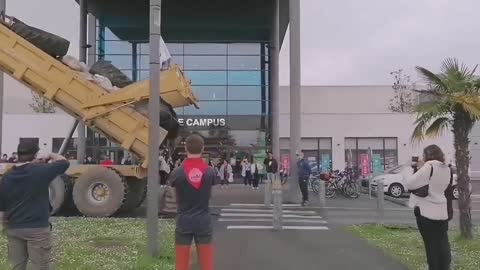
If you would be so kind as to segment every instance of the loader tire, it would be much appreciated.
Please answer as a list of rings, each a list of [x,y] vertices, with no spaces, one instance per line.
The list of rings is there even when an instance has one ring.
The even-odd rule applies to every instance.
[[[137,205],[136,208],[140,207],[144,202],[147,196],[147,187],[148,187],[147,183],[147,179],[142,180],[145,182],[145,186],[140,200]]]
[[[177,137],[179,132],[180,127],[176,113],[173,109],[172,106],[162,99],[161,98],[160,105],[160,126],[168,131],[167,138],[168,139],[173,139]]]
[[[162,99],[160,97],[160,126],[168,132],[167,139],[173,139],[177,137],[179,132],[180,126],[178,120],[177,115],[172,106]],[[148,101],[140,101],[135,104],[135,110],[139,112],[148,118]]]
[[[141,205],[145,197],[144,197],[146,193],[147,185],[146,179],[127,178],[126,180],[127,182],[128,188],[126,196],[126,200],[122,207],[121,207],[120,211],[126,213],[130,212],[134,210],[139,206]]]
[[[115,214],[122,207],[126,200],[126,192],[128,189],[127,182],[114,171],[108,168],[98,166],[90,169],[78,178],[75,183],[73,189],[73,199],[77,208],[84,216],[93,217],[109,217]]]
[[[50,182],[49,189],[50,214],[52,215],[56,215],[60,210],[63,206],[66,201],[68,194],[67,186],[63,178],[66,176],[62,175],[58,175],[51,183]]]
[[[28,25],[18,19],[14,18],[13,23],[10,27],[11,30],[54,58],[58,58],[62,57],[66,55],[68,51],[70,43],[69,41],[61,37],[56,35]]]
[[[123,72],[112,64],[111,61],[102,60],[98,60],[90,69],[90,73],[95,75],[96,74],[103,76],[107,78],[111,81],[112,85],[121,88],[125,87],[131,84],[132,82]]]
[[[55,214],[55,216],[76,216],[80,215],[80,213],[76,207],[74,202],[73,199],[73,190],[74,182],[75,178],[66,175],[62,175],[62,180],[64,181],[65,189],[65,197],[64,202],[62,206]]]

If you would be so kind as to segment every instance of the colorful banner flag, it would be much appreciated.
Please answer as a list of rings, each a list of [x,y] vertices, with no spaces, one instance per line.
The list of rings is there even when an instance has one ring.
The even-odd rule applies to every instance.
[[[367,177],[370,175],[370,166],[369,155],[367,154],[361,154],[361,160],[360,158],[361,166],[362,176]]]

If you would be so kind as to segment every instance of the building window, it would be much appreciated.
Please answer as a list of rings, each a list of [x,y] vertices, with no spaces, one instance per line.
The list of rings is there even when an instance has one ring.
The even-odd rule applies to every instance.
[[[77,138],[72,138],[69,142],[66,148],[64,156],[69,159],[75,159],[77,155]],[[58,153],[64,140],[64,138],[53,138],[52,141],[52,150],[54,153]]]
[[[362,155],[367,155],[371,154],[373,159],[377,155],[380,159],[382,168],[385,170],[392,168],[398,165],[398,155],[397,138],[385,138],[381,137],[379,138],[345,138],[345,159],[346,167],[349,166],[359,169]]]
[[[20,138],[19,141],[19,143],[26,143],[34,145],[37,145],[39,148],[39,138]]]
[[[332,170],[332,138],[302,138],[301,145],[301,150],[309,161],[312,171],[315,174],[321,172],[328,171]],[[289,155],[290,151],[289,138],[281,138],[280,141],[281,156],[280,159],[285,159]]]
[[[231,100],[262,100],[262,91],[261,86],[229,86],[228,89],[228,99]]]
[[[262,113],[262,102],[260,101],[228,101],[228,106],[227,111],[228,115],[261,115]]]
[[[227,87],[225,86],[192,86],[194,92],[197,98],[201,101],[222,101],[227,100]]]
[[[227,44],[215,43],[186,43],[188,44],[184,44],[184,54],[187,55],[226,55],[227,53]]]
[[[184,56],[184,62],[183,62],[185,70],[226,70],[227,66],[227,57],[225,56],[193,56],[187,55],[189,56]]]
[[[200,109],[196,109],[195,107],[191,106],[185,107],[184,110],[184,114],[187,115],[216,115],[220,116],[228,114],[227,113],[227,102],[225,101],[202,101],[201,104]]]

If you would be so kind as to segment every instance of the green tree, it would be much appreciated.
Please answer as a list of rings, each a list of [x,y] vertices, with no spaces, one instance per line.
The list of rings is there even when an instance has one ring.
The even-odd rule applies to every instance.
[[[413,107],[414,103],[414,96],[412,90],[415,86],[411,83],[410,76],[404,74],[402,69],[399,69],[390,73],[394,78],[394,83],[392,87],[394,91],[394,97],[390,100],[389,109],[393,112],[401,113],[410,112]]]
[[[413,138],[421,140],[425,137],[432,137],[437,136],[448,130],[453,131],[454,139],[455,159],[457,168],[458,186],[460,190],[459,204],[461,236],[467,239],[472,239],[471,202],[469,188],[470,184],[469,169],[470,158],[469,145],[469,134],[476,121],[480,120],[480,103],[479,99],[480,85],[480,79],[475,75],[476,67],[472,70],[465,65],[460,63],[457,59],[448,58],[443,61],[441,68],[441,72],[436,74],[422,67],[416,68],[420,75],[425,79],[426,85],[425,89],[416,91],[429,96],[429,102],[416,106],[413,110],[417,113],[416,126],[413,133]]]

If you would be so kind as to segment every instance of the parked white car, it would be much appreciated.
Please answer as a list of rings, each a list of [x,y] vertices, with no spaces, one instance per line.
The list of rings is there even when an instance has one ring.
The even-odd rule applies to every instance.
[[[406,180],[413,174],[413,170],[410,164],[403,164],[386,171],[384,174],[374,177],[371,181],[372,190],[377,192],[378,188],[378,181],[383,180],[384,188],[384,192],[391,196],[396,198],[401,197],[404,193],[408,192],[406,185]],[[455,173],[453,179],[454,192],[454,196],[458,199],[459,195],[459,191],[457,187],[457,176]],[[470,183],[470,192],[472,191],[472,187]]]

